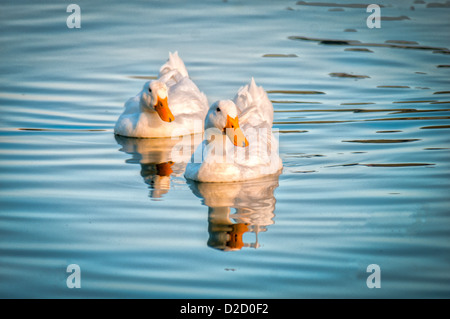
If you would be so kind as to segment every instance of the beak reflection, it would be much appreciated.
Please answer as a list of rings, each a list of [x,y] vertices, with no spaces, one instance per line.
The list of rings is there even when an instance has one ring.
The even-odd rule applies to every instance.
[[[198,134],[187,137],[180,137],[180,139],[165,138],[151,139],[128,138],[123,136],[115,135],[117,143],[121,146],[120,151],[130,155],[130,158],[125,161],[129,164],[139,164],[141,168],[140,173],[144,181],[148,186],[150,190],[149,197],[154,199],[162,197],[169,192],[171,186],[171,182],[174,177],[182,177],[184,173],[185,167],[195,149],[202,139]],[[181,152],[173,152],[174,146],[181,148]]]

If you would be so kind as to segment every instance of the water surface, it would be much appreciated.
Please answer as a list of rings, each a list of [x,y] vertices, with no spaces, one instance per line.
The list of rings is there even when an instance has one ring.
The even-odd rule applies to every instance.
[[[97,3],[81,0],[81,29],[67,29],[67,4],[59,1],[6,1],[0,11],[0,179],[0,297],[7,298],[450,298],[450,205],[450,68],[450,39],[448,35],[450,7],[430,1],[382,1],[381,29],[369,29],[366,24],[368,1],[327,3],[284,1],[146,1]],[[266,89],[275,109],[274,128],[279,130],[280,154],[285,166],[281,176],[239,184],[210,185],[187,182],[183,176],[185,162],[173,160],[170,141],[140,140],[115,137],[112,130],[126,100],[139,92],[144,82],[155,77],[170,51],[178,51],[196,84],[206,93],[210,102],[231,97],[252,78]],[[69,289],[66,284],[68,264],[81,266],[81,289]],[[381,289],[368,289],[366,267],[376,263],[381,269]]]

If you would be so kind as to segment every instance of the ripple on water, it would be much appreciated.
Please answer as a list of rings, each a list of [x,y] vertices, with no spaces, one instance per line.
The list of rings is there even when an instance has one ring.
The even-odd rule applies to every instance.
[[[413,10],[394,1],[383,2],[382,31],[367,29],[358,12],[367,17],[367,4],[300,1],[283,11],[285,5],[275,1],[252,1],[154,2],[142,4],[113,1],[108,5],[82,2],[83,26],[78,30],[66,29],[64,21],[66,5],[34,2],[2,5],[2,49],[0,67],[5,77],[0,83],[0,174],[3,182],[0,188],[0,261],[0,297],[35,297],[237,298],[348,298],[449,297],[448,253],[449,165],[448,131],[450,127],[448,73],[448,2],[426,2],[417,0]],[[238,184],[203,185],[188,183],[183,176],[185,160],[173,153],[177,140],[128,139],[114,136],[113,128],[126,100],[140,91],[144,82],[154,80],[168,52],[177,50],[184,59],[190,75],[211,100],[229,98],[252,77],[266,89],[274,107],[274,128],[278,130],[284,173],[271,179]],[[82,271],[82,290],[66,289],[67,264],[78,263]],[[367,264],[379,264],[383,272],[382,289],[367,289]]]

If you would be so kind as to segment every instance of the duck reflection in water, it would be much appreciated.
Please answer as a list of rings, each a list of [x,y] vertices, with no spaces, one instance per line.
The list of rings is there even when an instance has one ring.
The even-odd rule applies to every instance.
[[[274,224],[274,213],[276,200],[274,195],[274,191],[278,186],[279,174],[261,179],[243,182],[227,183],[201,183],[188,180],[188,184],[194,194],[201,199],[203,204],[208,207],[208,226],[209,238],[207,244],[210,247],[224,251],[231,251],[240,250],[244,247],[258,248],[260,245],[258,241],[258,233],[267,231],[267,226]],[[244,234],[247,233],[255,233],[255,241],[252,243],[244,243]]]
[[[188,136],[183,136],[171,138],[162,138],[148,139],[132,138],[115,135],[116,141],[121,147],[119,150],[132,156],[128,160],[127,158],[126,163],[141,165],[141,174],[145,183],[149,185],[150,191],[149,197],[156,199],[160,198],[169,192],[171,185],[178,178],[182,182],[186,164],[190,159],[195,149],[202,140],[202,134],[195,134]]]

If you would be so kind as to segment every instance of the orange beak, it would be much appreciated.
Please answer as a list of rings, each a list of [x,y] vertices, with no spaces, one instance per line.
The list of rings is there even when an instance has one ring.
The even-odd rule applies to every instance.
[[[225,130],[227,135],[233,143],[235,146],[246,147],[249,145],[249,144],[242,131],[239,126],[239,120],[237,115],[234,119],[227,115],[227,122],[224,130]]]
[[[175,119],[168,106],[168,104],[167,97],[163,99],[158,96],[157,99],[156,105],[154,106],[156,111],[162,120],[166,122],[171,122]]]

